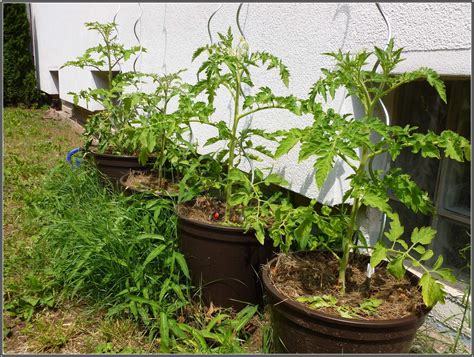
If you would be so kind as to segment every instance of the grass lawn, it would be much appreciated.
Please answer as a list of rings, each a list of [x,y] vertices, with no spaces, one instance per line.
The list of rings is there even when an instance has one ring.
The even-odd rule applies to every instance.
[[[45,111],[7,108],[4,112],[4,176],[3,199],[4,287],[4,353],[85,353],[108,352],[147,352],[156,351],[154,344],[146,341],[143,330],[137,323],[127,319],[104,319],[105,312],[78,299],[74,301],[58,299],[57,294],[44,290],[44,281],[45,275],[34,251],[40,230],[41,224],[33,219],[29,210],[34,203],[36,194],[41,191],[43,179],[58,162],[65,160],[66,153],[71,149],[80,145],[81,139],[68,122],[57,119],[45,119]]]
[[[197,303],[190,303],[192,294],[186,267],[176,246],[173,208],[164,200],[142,201],[122,195],[100,185],[96,172],[85,163],[76,171],[64,163],[67,151],[81,145],[81,138],[66,120],[45,118],[45,111],[7,108],[4,112],[4,189],[3,193],[4,293],[4,353],[58,353],[77,354],[100,353],[269,353],[271,343],[271,332],[267,313],[257,312],[253,306],[239,314],[218,308],[206,308]],[[431,327],[423,327],[411,351],[418,353],[446,352],[452,342],[448,339],[440,338]]]

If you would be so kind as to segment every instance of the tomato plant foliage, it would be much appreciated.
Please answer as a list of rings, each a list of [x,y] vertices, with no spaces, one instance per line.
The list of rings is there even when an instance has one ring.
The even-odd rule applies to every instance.
[[[98,45],[87,49],[84,54],[71,61],[66,62],[61,68],[70,66],[81,68],[91,68],[97,71],[100,75],[105,74],[106,80],[106,88],[90,88],[81,90],[77,93],[72,92],[74,104],[77,105],[80,99],[84,100],[87,106],[93,101],[101,104],[104,110],[92,115],[86,124],[85,139],[85,147],[87,150],[96,139],[99,152],[109,152],[123,154],[132,154],[134,148],[129,146],[123,136],[130,135],[131,121],[138,117],[140,108],[139,104],[143,101],[144,93],[139,91],[139,87],[145,78],[145,74],[132,72],[121,72],[120,65],[129,60],[140,51],[146,52],[146,49],[136,46],[127,48],[119,42],[117,32],[117,24],[113,22],[109,23],[89,22],[85,24],[87,29],[98,33],[100,40]]]
[[[376,47],[370,52],[364,50],[356,54],[338,52],[326,54],[336,61],[335,69],[322,69],[323,76],[312,86],[307,100],[302,107],[305,113],[312,113],[314,120],[311,126],[301,129],[296,128],[274,133],[281,140],[274,156],[279,157],[289,152],[296,144],[300,142],[299,161],[314,158],[315,184],[321,188],[326,181],[337,160],[343,160],[352,171],[349,177],[349,188],[344,197],[344,203],[352,200],[352,207],[345,217],[335,215],[328,218],[309,209],[299,208],[306,218],[300,218],[291,236],[303,232],[307,235],[313,222],[327,232],[328,222],[333,221],[333,226],[338,228],[342,257],[335,255],[340,262],[339,277],[341,292],[345,293],[345,283],[350,251],[360,248],[355,242],[360,237],[365,244],[356,219],[361,206],[370,206],[383,212],[391,219],[391,228],[385,235],[390,245],[384,240],[378,240],[374,246],[362,245],[371,252],[371,266],[376,267],[385,259],[389,260],[387,270],[398,279],[405,275],[404,263],[409,261],[416,266],[420,266],[424,273],[420,281],[424,303],[428,306],[444,301],[444,290],[435,277],[453,282],[454,278],[448,269],[441,268],[442,259],[441,255],[431,268],[423,264],[435,254],[428,248],[437,232],[429,227],[415,228],[412,233],[410,245],[400,238],[404,231],[398,216],[389,205],[389,191],[412,211],[427,214],[433,212],[433,206],[427,193],[420,189],[410,176],[397,167],[392,167],[388,170],[378,170],[373,168],[374,159],[386,154],[393,162],[403,150],[408,150],[425,158],[439,158],[444,157],[461,162],[470,159],[470,141],[448,129],[439,134],[430,131],[421,134],[416,127],[408,125],[404,127],[386,124],[374,115],[374,111],[384,97],[402,85],[415,80],[424,79],[436,90],[442,100],[446,103],[446,93],[444,84],[433,69],[424,68],[396,75],[392,72],[402,60],[402,49],[395,49],[393,38],[385,50]],[[364,110],[364,115],[359,119],[350,114],[342,115],[331,109],[325,111],[317,100],[321,97],[324,101],[334,97],[338,88],[345,88],[348,96],[356,96]],[[368,68],[368,59],[374,55],[380,65],[381,71]],[[283,217],[281,223],[295,214],[290,210]],[[379,141],[373,141],[373,134],[378,134]]]
[[[230,124],[225,120],[210,121],[207,116],[200,116],[201,123],[214,126],[217,130],[217,135],[206,142],[205,146],[217,143],[223,143],[222,147],[214,152],[214,158],[218,161],[224,163],[225,174],[221,176],[214,183],[214,187],[223,190],[226,204],[225,222],[229,221],[230,211],[233,206],[242,205],[246,206],[244,213],[246,223],[252,222],[252,228],[256,229],[259,240],[263,242],[263,224],[261,220],[263,211],[270,212],[269,210],[263,210],[261,190],[256,186],[273,181],[283,184],[284,180],[271,173],[265,179],[262,171],[254,169],[254,175],[259,183],[253,183],[242,173],[237,168],[244,159],[261,161],[261,156],[272,156],[272,152],[264,145],[256,145],[255,140],[275,140],[265,130],[250,127],[240,128],[239,124],[244,119],[251,120],[251,115],[260,111],[275,109],[281,109],[300,115],[302,102],[293,96],[279,96],[269,87],[260,87],[252,94],[248,94],[255,86],[252,79],[251,69],[262,67],[268,70],[276,70],[283,84],[288,87],[289,81],[289,71],[279,58],[265,51],[250,52],[247,41],[242,38],[236,44],[230,28],[226,34],[219,34],[219,42],[198,48],[193,55],[193,60],[204,55],[206,56],[198,70],[198,76],[203,78],[198,80],[193,89],[195,96],[203,94],[207,96],[207,106],[213,108],[218,89],[226,90],[232,99],[232,111]],[[250,203],[256,204],[251,207]]]

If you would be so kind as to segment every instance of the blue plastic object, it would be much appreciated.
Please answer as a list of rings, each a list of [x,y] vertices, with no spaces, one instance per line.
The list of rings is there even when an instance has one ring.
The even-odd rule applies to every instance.
[[[74,169],[74,167],[72,163],[72,156],[77,153],[82,149],[80,148],[74,148],[67,153],[66,160]],[[75,166],[79,168],[81,160],[78,158],[75,159],[75,160]]]

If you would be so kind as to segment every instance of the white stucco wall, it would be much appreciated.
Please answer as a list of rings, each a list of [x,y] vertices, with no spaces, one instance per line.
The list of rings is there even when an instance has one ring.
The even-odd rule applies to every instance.
[[[277,72],[255,72],[254,81],[257,86],[268,85],[277,93],[284,95],[292,93],[298,96],[305,96],[320,74],[320,67],[331,67],[332,61],[321,53],[339,50],[354,51],[374,45],[383,46],[387,36],[385,24],[374,3],[361,4],[353,3],[245,4],[241,13],[241,24],[252,49],[268,51],[280,57],[290,70],[291,77],[289,90],[279,83]],[[381,3],[391,25],[396,44],[405,48],[407,60],[400,65],[400,70],[411,70],[423,66],[432,67],[441,74],[452,76],[471,74],[471,5],[466,3]],[[59,68],[63,63],[74,58],[96,43],[97,37],[94,33],[86,31],[83,23],[89,21],[111,22],[120,5],[117,18],[121,41],[128,45],[137,45],[133,32],[133,26],[140,12],[139,4],[63,4],[34,3],[32,9],[39,66],[38,70],[41,89],[48,93],[55,93],[56,89],[49,71]],[[183,78],[193,83],[200,61],[191,64],[191,55],[197,47],[209,42],[207,31],[207,19],[218,5],[214,3],[160,4],[141,4],[143,11],[141,22],[141,43],[149,51],[142,56],[138,66],[139,71],[172,72],[182,68],[189,68]],[[297,164],[297,149],[276,162],[266,162],[259,166],[274,166],[291,184],[289,189],[331,204],[340,203],[345,184],[346,167],[339,165],[326,186],[319,190],[314,186],[312,161]],[[59,70],[59,94],[62,99],[72,102],[72,97],[66,93],[95,86],[90,70],[71,68]],[[310,117],[298,118],[282,111],[260,112],[254,116],[252,126],[271,130],[311,124]],[[225,3],[212,21],[212,32],[217,39],[216,32],[224,32],[231,25],[236,35],[235,15],[238,3]],[[341,93],[332,105],[341,112],[353,112],[353,102]],[[230,118],[228,106],[229,98],[220,97],[215,118]],[[206,127],[194,129],[200,144],[215,132]],[[88,109],[100,109],[97,105]],[[130,62],[124,69],[132,67]]]

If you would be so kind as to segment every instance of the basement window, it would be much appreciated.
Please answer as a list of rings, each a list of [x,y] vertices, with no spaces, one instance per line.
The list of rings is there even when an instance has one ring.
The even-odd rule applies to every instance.
[[[53,93],[48,93],[51,94],[59,94],[59,70],[57,69],[50,69],[49,72],[54,85],[54,88],[55,92]]]
[[[100,71],[95,69],[91,70],[91,71],[93,78],[94,81],[96,85],[96,88],[107,88],[108,86],[108,78],[107,80],[108,75],[108,71],[106,70]],[[112,73],[112,78],[114,78],[121,72],[118,70],[113,70]]]
[[[471,192],[470,169],[470,162],[459,163],[447,158],[435,159],[423,158],[418,154],[413,154],[406,150],[392,163],[392,167],[402,167],[423,190],[427,191],[435,206],[435,214],[428,216],[414,213],[398,201],[395,197],[391,196],[391,205],[399,213],[401,222],[405,229],[404,239],[408,241],[414,227],[431,226],[436,229],[438,233],[431,246],[434,252],[434,256],[428,263],[433,264],[439,254],[444,257],[444,266],[452,269],[459,280],[466,282],[470,280],[469,270],[466,266],[470,260],[470,252],[469,247],[464,260],[460,254],[460,250],[467,247],[470,243],[470,221],[471,215],[470,204]],[[418,131],[426,133],[428,129],[438,134],[444,130],[451,130],[469,139],[471,126],[470,119],[470,79],[459,79],[457,80],[445,80],[448,104],[444,103],[439,97],[434,89],[426,82],[414,82],[400,87],[396,92],[393,99],[392,118],[392,124],[402,126],[409,124],[418,127]]]
[[[107,89],[108,87],[108,71],[106,70],[99,70],[101,71],[95,69],[91,70],[91,71],[96,88],[100,88]],[[114,78],[121,72],[118,70],[113,70],[112,73],[112,78]],[[118,99],[114,100],[113,99],[113,103],[118,104]]]

